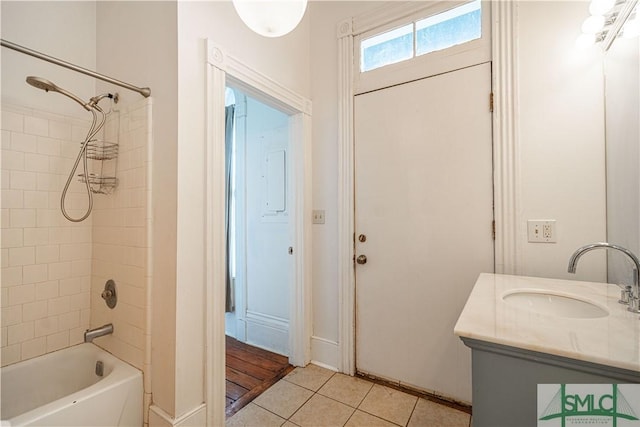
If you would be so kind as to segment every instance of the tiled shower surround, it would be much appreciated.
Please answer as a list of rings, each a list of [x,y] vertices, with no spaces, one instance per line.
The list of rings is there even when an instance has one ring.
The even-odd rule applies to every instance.
[[[83,342],[84,330],[110,323],[114,325],[114,335],[97,338],[94,343],[143,371],[145,380],[145,409],[150,401],[150,352],[149,307],[151,283],[150,200],[151,100],[145,99],[128,106],[115,106],[119,111],[109,116],[104,135],[105,140],[119,139],[117,166],[118,188],[111,194],[94,194],[93,212],[85,222],[73,223],[65,219],[60,212],[60,195],[88,127],[88,121],[2,104],[2,285],[1,360],[3,366]],[[66,205],[70,214],[77,217],[84,213],[87,197],[83,184],[74,178]],[[116,282],[118,302],[114,309],[109,309],[101,297],[105,282],[110,278]],[[82,172],[81,164],[76,174]]]
[[[61,191],[79,149],[79,144],[88,128],[88,122],[17,107],[2,105],[2,238],[1,242],[2,252],[2,366],[82,342],[84,329],[89,328],[90,314],[91,253],[92,217],[81,223],[72,223],[63,218],[59,208]],[[68,206],[72,215],[78,215],[77,207],[84,208],[82,184],[75,181],[70,189]]]

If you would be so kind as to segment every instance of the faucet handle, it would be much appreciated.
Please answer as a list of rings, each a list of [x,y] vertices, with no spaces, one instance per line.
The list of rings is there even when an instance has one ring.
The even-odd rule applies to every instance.
[[[636,297],[632,295],[629,302],[629,306],[627,310],[634,313],[640,313],[640,298]]]
[[[629,304],[632,297],[632,286],[630,285],[618,285],[621,289],[621,294],[620,298],[618,302],[622,304]]]

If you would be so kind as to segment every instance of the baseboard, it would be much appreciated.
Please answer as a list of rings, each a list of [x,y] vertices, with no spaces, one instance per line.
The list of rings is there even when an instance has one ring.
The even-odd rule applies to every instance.
[[[311,336],[311,361],[315,364],[335,371],[339,371],[339,346],[337,342],[315,336]]]
[[[193,427],[206,425],[206,404],[202,404],[187,413],[177,418],[173,418],[167,413],[159,407],[151,404],[149,416],[149,425],[156,427]]]
[[[245,319],[246,325],[246,343],[280,354],[287,356],[290,354],[289,341],[289,322],[285,319],[260,313],[247,311]]]

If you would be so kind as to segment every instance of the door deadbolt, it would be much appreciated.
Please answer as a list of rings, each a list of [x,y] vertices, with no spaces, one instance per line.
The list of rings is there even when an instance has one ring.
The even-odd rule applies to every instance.
[[[357,263],[362,265],[367,263],[367,259],[366,255],[359,255],[356,260]]]
[[[361,233],[358,237],[359,242],[366,242],[367,238],[366,235],[362,234]]]

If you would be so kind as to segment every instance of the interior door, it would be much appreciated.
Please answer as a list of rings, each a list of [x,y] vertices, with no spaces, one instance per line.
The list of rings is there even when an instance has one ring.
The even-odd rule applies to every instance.
[[[453,333],[453,328],[479,273],[494,271],[493,233],[492,134],[489,100],[491,89],[491,64],[487,63],[356,96],[355,101],[355,169],[356,291],[356,368],[359,372],[402,383],[465,401],[471,402],[470,352]]]

